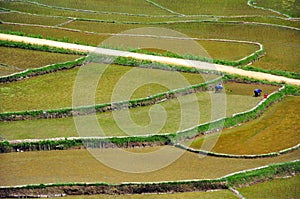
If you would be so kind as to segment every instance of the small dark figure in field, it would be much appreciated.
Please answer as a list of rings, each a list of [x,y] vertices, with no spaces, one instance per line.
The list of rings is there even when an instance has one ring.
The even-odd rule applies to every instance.
[[[261,96],[262,92],[262,90],[260,89],[255,89],[254,92],[254,96],[256,97]]]
[[[222,84],[219,84],[215,86],[215,92],[217,93],[222,91],[223,89],[223,88]]]

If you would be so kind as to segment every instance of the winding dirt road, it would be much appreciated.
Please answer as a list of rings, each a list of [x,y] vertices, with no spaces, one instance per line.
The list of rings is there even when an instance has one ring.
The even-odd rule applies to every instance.
[[[176,65],[180,65],[188,67],[193,67],[201,69],[211,70],[215,70],[231,74],[237,74],[243,76],[245,76],[262,80],[266,80],[274,82],[279,82],[279,83],[283,82],[295,85],[300,86],[300,80],[279,76],[269,74],[265,73],[251,71],[247,71],[233,67],[203,62],[199,61],[191,60],[187,60],[175,58],[148,55],[137,53],[133,53],[124,51],[101,48],[82,45],[60,42],[50,40],[34,38],[13,35],[5,34],[0,34],[0,40],[7,40],[28,43],[40,45],[46,45],[54,47],[62,48],[79,51],[88,52],[93,52],[105,55],[114,56],[119,56],[130,57],[141,60],[146,60]]]

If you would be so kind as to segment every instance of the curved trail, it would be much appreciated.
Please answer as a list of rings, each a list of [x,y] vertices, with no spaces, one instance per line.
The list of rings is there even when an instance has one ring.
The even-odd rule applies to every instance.
[[[141,60],[146,60],[163,63],[175,65],[180,65],[188,67],[193,67],[201,69],[210,70],[215,70],[226,73],[231,74],[237,74],[243,76],[245,76],[262,80],[266,80],[274,82],[279,82],[279,83],[283,82],[295,85],[300,86],[300,80],[288,78],[286,77],[273,75],[265,73],[251,71],[247,71],[233,67],[204,62],[192,60],[187,60],[176,58],[148,55],[139,53],[135,53],[118,50],[107,49],[103,48],[74,44],[42,39],[26,37],[13,35],[5,34],[0,33],[0,40],[8,40],[12,41],[30,43],[32,44],[43,45],[74,50],[86,52],[92,52],[110,56],[119,56],[130,57]]]

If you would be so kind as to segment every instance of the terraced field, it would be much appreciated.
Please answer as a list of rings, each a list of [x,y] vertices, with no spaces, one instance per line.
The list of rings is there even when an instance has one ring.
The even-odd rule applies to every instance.
[[[297,198],[299,195],[299,191],[295,189],[295,188],[299,186],[299,176],[295,176],[297,177],[291,177],[283,179],[276,179],[273,181],[247,187],[238,189],[243,195],[249,198],[266,198],[270,197],[275,198]]]
[[[286,162],[294,160],[299,157],[299,150],[288,154],[272,158],[258,159],[236,159],[211,157],[199,158],[199,154],[189,153],[185,153],[177,160],[168,166],[157,171],[145,173],[128,173],[116,170],[103,164],[96,159],[86,150],[66,150],[64,151],[46,151],[22,153],[14,153],[0,154],[1,159],[6,164],[0,164],[0,170],[2,178],[1,185],[11,185],[30,184],[51,183],[74,182],[108,182],[115,183],[127,181],[136,182],[180,180],[187,179],[203,179],[218,178],[237,171],[254,168],[273,163],[280,162]],[[102,150],[102,152],[98,151],[92,151],[97,154],[108,157],[113,156],[117,157],[117,149],[94,149],[97,150]],[[180,153],[180,149],[172,147],[166,146],[165,150],[176,153]],[[132,152],[147,154],[148,150],[147,148],[143,150],[137,149],[131,149]],[[146,162],[149,166],[153,166],[159,162],[151,160]],[[153,148],[159,152],[160,148]],[[124,164],[131,161],[127,160]]]
[[[236,154],[260,154],[274,152],[297,145],[299,141],[299,125],[297,121],[299,114],[298,110],[293,109],[300,105],[299,97],[287,97],[286,99],[270,108],[263,116],[256,120],[234,128],[224,130],[215,146],[212,150],[219,153]],[[204,139],[214,139],[212,134],[211,138],[207,137],[201,137],[195,140],[191,145],[191,147],[200,148]],[[275,125],[279,123],[281,125]]]
[[[32,68],[36,68],[60,62],[72,61],[80,57],[79,55],[75,55],[55,53],[51,53],[39,51],[31,50],[20,49],[16,48],[0,47],[0,57],[1,61],[0,70],[0,74],[1,76],[23,71],[26,69]]]
[[[0,123],[0,127],[1,135],[7,139],[13,140],[14,139],[25,139],[59,137],[75,137],[79,136],[76,130],[73,118],[69,117],[70,118],[64,118],[45,120],[30,120]],[[167,133],[179,131],[191,127],[186,124],[182,126],[181,122],[181,114],[180,101],[184,101],[186,106],[193,106],[194,102],[198,104],[199,108],[200,117],[198,122],[194,122],[193,125],[195,125],[211,121],[212,113],[206,110],[211,110],[212,102],[210,99],[211,95],[215,95],[214,93],[209,92],[205,93],[197,93],[196,97],[197,101],[191,96],[178,97],[182,99],[176,99],[164,102],[160,104],[168,114],[168,118],[162,129],[158,131],[157,126],[153,123],[146,132],[142,132],[133,128],[126,131],[133,135],[139,135],[147,133]],[[255,85],[236,84],[230,83],[224,87],[228,90],[226,110],[226,115],[229,116],[233,114],[248,110],[255,106],[262,98],[254,98],[251,91],[255,88]],[[126,110],[112,114],[112,112],[102,113],[97,114],[97,118],[106,136],[115,136],[126,135],[126,132],[118,126],[115,120],[115,114],[123,115]],[[148,115],[149,111],[153,106],[142,107],[131,109],[129,110],[132,120],[137,124],[143,126],[150,124],[152,119]],[[273,91],[278,88],[277,87],[264,86],[264,90]],[[214,115],[214,120],[224,116],[220,111],[220,115]],[[92,133],[85,136],[104,136],[102,135]],[[85,116],[87,120],[94,116]],[[93,131],[86,126],[87,130]],[[41,126],[48,127],[40,129]],[[187,120],[193,121],[193,119],[191,118]]]
[[[92,53],[84,60],[79,58],[87,54],[66,50],[11,42],[0,46],[0,197],[53,197],[67,194],[67,198],[239,198],[237,192],[248,198],[298,198],[299,192],[296,188],[299,183],[299,116],[300,94],[299,87],[280,82],[272,82],[211,71],[139,60],[128,57],[120,57],[107,67],[111,57],[101,57],[99,63],[91,62]],[[20,1],[0,0],[0,32],[4,33],[101,47],[141,53],[183,59],[189,63],[194,60],[236,67],[240,69],[261,72],[300,80],[300,64],[299,1],[259,0],[205,0],[201,1],[151,0],[138,1],[134,0],[96,1],[63,0],[59,1],[43,0]],[[262,89],[261,97],[253,97],[253,90]],[[204,145],[213,146],[207,151],[200,151]],[[8,187],[15,185],[25,185],[17,190]],[[222,89],[217,91],[217,84],[222,84]],[[82,194],[102,194],[88,197]],[[127,76],[132,70],[136,76]],[[100,76],[99,81],[90,83]],[[82,102],[77,99],[90,99]],[[141,182],[127,184],[123,182]],[[88,89],[96,92],[87,93]]]

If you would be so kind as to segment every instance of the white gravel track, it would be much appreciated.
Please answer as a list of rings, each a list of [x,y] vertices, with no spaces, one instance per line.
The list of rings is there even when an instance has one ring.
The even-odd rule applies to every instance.
[[[119,56],[130,57],[141,60],[147,60],[169,64],[186,66],[187,67],[194,67],[202,69],[215,70],[231,74],[237,74],[243,76],[245,76],[262,80],[266,80],[274,82],[283,82],[295,85],[300,86],[300,80],[288,78],[286,77],[273,75],[265,73],[244,70],[233,67],[203,62],[199,61],[174,58],[158,56],[148,55],[137,53],[133,53],[124,51],[101,48],[82,45],[61,42],[43,39],[33,38],[28,37],[5,34],[0,33],[0,40],[8,40],[12,41],[28,43],[40,45],[45,45],[55,47],[62,48],[79,51],[88,52],[94,52],[105,55],[114,56]]]

